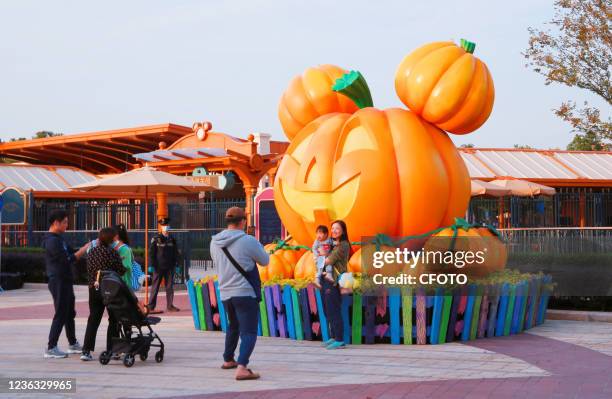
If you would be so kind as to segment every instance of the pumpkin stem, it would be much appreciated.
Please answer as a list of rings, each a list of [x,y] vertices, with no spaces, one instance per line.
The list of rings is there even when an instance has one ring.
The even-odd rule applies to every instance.
[[[332,90],[342,94],[348,97],[360,108],[373,107],[373,102],[370,90],[363,75],[357,71],[351,71],[338,78],[332,87]]]
[[[460,44],[463,49],[467,52],[471,54],[474,52],[476,44],[465,39],[460,39]]]

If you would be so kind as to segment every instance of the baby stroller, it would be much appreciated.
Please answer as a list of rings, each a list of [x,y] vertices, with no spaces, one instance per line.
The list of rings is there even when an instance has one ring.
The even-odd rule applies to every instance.
[[[111,346],[99,355],[99,360],[102,365],[107,365],[113,356],[123,355],[123,364],[127,367],[134,366],[136,354],[143,362],[147,359],[150,348],[155,347],[160,348],[155,354],[155,360],[159,363],[163,361],[164,353],[164,345],[161,339],[150,326],[157,324],[161,319],[157,317],[147,317],[139,308],[137,298],[117,273],[113,271],[102,271],[100,281],[100,291],[110,318],[114,319],[118,324],[119,336],[110,338]],[[143,327],[148,330],[143,333]]]

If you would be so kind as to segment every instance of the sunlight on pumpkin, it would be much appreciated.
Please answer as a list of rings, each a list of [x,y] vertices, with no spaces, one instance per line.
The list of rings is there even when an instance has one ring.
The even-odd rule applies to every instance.
[[[356,201],[360,180],[358,175],[332,192],[305,192],[294,188],[289,184],[279,179],[280,190],[287,204],[291,204],[291,208],[303,218],[309,222],[315,222],[314,209],[324,209],[328,210],[330,219],[341,219],[346,217],[352,208],[352,204]]]
[[[302,163],[304,160],[306,156],[306,151],[314,135],[312,134],[302,140],[293,150],[289,156],[293,157],[298,163]]]
[[[377,151],[378,147],[374,139],[365,127],[359,126],[350,131],[345,139],[344,143],[342,146],[342,151],[338,159],[352,152],[359,150],[372,150]]]

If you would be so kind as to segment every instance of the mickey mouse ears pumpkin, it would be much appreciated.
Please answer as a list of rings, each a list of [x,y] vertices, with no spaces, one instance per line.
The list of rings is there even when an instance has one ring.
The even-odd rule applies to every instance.
[[[446,132],[457,134],[466,134],[475,130],[485,123],[491,113],[494,101],[494,84],[487,66],[478,58],[474,56],[475,44],[461,38],[460,46],[450,42],[435,42],[424,45],[406,56],[399,66],[395,76],[395,87],[398,97],[412,112]],[[334,113],[355,113],[358,109],[373,106],[371,96],[363,77],[359,72],[346,70],[334,65],[323,65],[309,68],[302,74],[293,79],[284,93],[278,106],[278,115],[285,134],[291,141],[308,124],[323,115]]]
[[[480,127],[488,118],[492,110],[494,99],[494,84],[487,66],[478,58],[473,55],[475,47],[474,43],[462,39],[459,46],[452,42],[433,42],[420,47],[404,58],[397,70],[395,78],[395,87],[397,95],[404,104],[427,121],[448,132],[458,134],[470,133]]]
[[[332,90],[334,83],[348,71],[334,65],[320,65],[320,66],[308,68],[303,74],[296,77],[292,80],[281,98],[278,109],[279,120],[288,139],[292,140],[303,127],[317,118],[323,115],[337,112],[346,113],[353,113],[358,109],[357,105],[347,97]]]

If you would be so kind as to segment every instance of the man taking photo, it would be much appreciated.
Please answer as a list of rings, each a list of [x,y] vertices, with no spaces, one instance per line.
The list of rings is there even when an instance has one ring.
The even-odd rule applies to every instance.
[[[218,276],[220,295],[229,320],[229,324],[225,341],[224,362],[221,369],[236,369],[236,380],[249,380],[259,378],[259,374],[252,372],[247,366],[256,343],[259,312],[259,304],[261,292],[261,283],[256,263],[265,266],[269,264],[269,256],[262,245],[252,236],[245,234],[246,216],[244,210],[238,207],[233,207],[227,210],[225,217],[227,228],[212,238],[210,248],[212,260],[218,269]],[[237,362],[234,357],[239,338],[241,342],[239,354]]]

